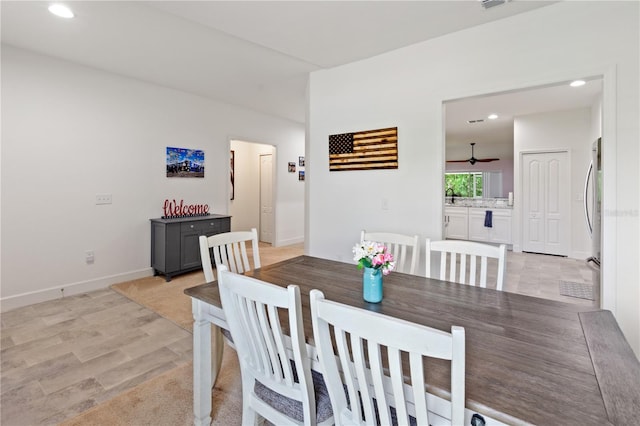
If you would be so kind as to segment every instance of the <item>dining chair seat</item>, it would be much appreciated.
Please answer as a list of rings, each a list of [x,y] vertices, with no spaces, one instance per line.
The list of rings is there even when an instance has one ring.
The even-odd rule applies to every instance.
[[[254,391],[257,396],[280,412],[283,413],[301,423],[304,423],[304,413],[303,406],[301,402],[278,393],[263,384],[259,381],[256,381]],[[316,399],[316,414],[318,423],[324,422],[332,418],[333,414],[329,396],[322,374],[312,369],[311,372],[314,391]]]

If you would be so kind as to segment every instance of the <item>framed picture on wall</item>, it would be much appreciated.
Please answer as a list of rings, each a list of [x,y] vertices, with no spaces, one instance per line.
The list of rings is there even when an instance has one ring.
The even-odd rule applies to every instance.
[[[235,193],[234,190],[234,180],[235,158],[235,151],[231,149],[230,154],[230,200],[234,200]]]
[[[302,170],[298,172],[299,174],[298,178],[300,182],[305,180],[305,171]]]
[[[305,158],[304,156],[300,156],[299,159],[299,165],[300,167],[304,167],[305,165]]]
[[[288,165],[288,172],[291,173],[295,173],[296,169],[296,166],[294,162],[289,162]]]
[[[187,177],[204,178],[204,151],[200,150],[184,148],[166,147],[166,177]]]

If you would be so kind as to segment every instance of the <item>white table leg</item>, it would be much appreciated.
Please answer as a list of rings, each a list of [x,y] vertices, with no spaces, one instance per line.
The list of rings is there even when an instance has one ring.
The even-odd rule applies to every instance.
[[[212,383],[213,385],[212,368],[211,323],[205,318],[204,311],[206,304],[192,297],[192,310],[194,318],[193,331],[193,380],[194,414],[194,426],[210,426],[211,421]],[[216,350],[216,354],[221,351]],[[214,372],[217,374],[218,369]]]
[[[224,339],[221,330],[221,328],[213,324],[212,325],[212,340],[213,344],[211,350],[212,351],[211,368],[212,369],[211,374],[212,380],[211,378],[212,389],[215,385],[216,381],[221,368],[224,346]]]

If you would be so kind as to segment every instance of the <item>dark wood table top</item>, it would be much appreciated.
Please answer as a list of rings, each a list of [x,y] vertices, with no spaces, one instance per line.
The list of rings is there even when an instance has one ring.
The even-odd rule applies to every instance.
[[[614,385],[610,389],[624,417],[613,417],[611,405],[602,393],[581,319],[583,315],[589,324],[597,323],[597,318],[607,317],[605,333],[611,333],[611,319],[625,347],[626,342],[610,313],[599,309],[493,290],[480,288],[394,272],[384,278],[382,303],[369,304],[362,299],[362,274],[355,265],[306,256],[301,256],[246,273],[261,280],[283,286],[296,283],[301,289],[306,336],[313,336],[309,305],[309,293],[314,288],[322,291],[328,299],[450,332],[451,325],[464,326],[466,335],[466,407],[510,425],[525,422],[542,425],[581,425],[628,424],[619,421],[640,417],[640,404],[633,406],[634,399],[640,395],[640,381],[632,384],[630,397]],[[429,360],[427,378],[431,393],[440,394],[439,389],[449,390],[449,363]],[[221,306],[216,282],[184,290],[187,295],[217,307]],[[632,352],[626,356],[625,370],[631,368],[631,378],[640,377],[639,364]],[[602,369],[608,370],[606,355],[600,352]],[[601,327],[591,333],[597,343]],[[608,378],[607,382],[615,382],[616,376]]]

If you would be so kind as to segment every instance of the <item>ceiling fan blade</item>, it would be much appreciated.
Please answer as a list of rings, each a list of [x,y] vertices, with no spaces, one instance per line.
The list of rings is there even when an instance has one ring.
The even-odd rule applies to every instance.
[[[485,159],[476,159],[477,162],[487,162],[498,161],[501,159],[497,158],[487,158]]]
[[[463,162],[467,162],[470,160],[468,159],[466,160],[446,160],[446,162],[450,163]]]

